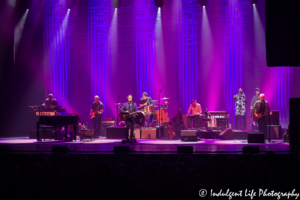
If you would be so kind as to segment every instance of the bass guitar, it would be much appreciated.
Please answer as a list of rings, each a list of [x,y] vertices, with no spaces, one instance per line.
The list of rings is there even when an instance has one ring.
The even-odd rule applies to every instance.
[[[126,121],[128,119],[133,117],[133,114],[140,112],[141,111],[134,111],[136,112],[126,113],[121,113],[119,114],[120,120],[121,121]]]
[[[91,119],[95,118],[98,111],[96,110],[92,112],[90,116]],[[99,114],[102,114],[102,112],[99,112]]]
[[[258,121],[263,115],[263,113],[256,113],[254,112],[253,116],[253,120],[256,121]]]

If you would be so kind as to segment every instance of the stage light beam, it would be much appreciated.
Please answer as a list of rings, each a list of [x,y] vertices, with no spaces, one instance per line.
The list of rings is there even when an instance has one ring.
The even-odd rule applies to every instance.
[[[29,10],[30,9],[27,9],[19,22],[16,26],[14,30],[14,62],[15,60],[15,53],[17,49],[21,38],[25,23]]]

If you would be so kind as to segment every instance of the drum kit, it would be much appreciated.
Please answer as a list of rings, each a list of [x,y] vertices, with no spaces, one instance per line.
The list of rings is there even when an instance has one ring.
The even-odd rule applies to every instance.
[[[160,99],[164,101],[164,104],[161,103],[159,106],[158,100],[152,100],[152,105],[146,106],[143,108],[138,108],[139,110],[136,115],[135,122],[135,126],[142,127],[155,127],[159,124],[161,124],[165,122],[169,122],[168,113],[168,111],[169,105],[167,101],[169,98],[164,97],[164,98]],[[122,121],[118,124],[121,125],[125,125],[125,123],[126,122]],[[121,106],[121,104],[118,105]]]

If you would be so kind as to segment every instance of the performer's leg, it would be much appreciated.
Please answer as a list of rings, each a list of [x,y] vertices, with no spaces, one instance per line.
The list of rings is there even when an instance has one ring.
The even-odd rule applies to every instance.
[[[239,115],[235,115],[235,129],[238,130],[239,126],[239,118],[240,116]]]
[[[93,120],[93,126],[95,137],[97,136],[97,131],[96,126],[97,128],[97,121],[94,117]]]
[[[187,116],[187,127],[190,128],[191,126],[191,116]]]
[[[199,128],[200,126],[200,119],[201,119],[199,115],[197,115],[195,121],[196,119],[196,123],[194,124],[196,124],[196,128]]]
[[[134,128],[135,122],[134,118],[131,118],[131,128],[130,139],[133,139],[134,133]]]
[[[264,127],[263,129],[264,124],[262,119],[261,119],[257,121],[258,125],[259,132],[264,132]]]
[[[100,118],[97,122],[98,129],[97,132],[97,137],[98,139],[101,135],[101,120]]]
[[[243,128],[245,131],[246,127],[246,115],[244,115],[242,116],[243,120],[243,126],[244,124]]]
[[[125,138],[128,142],[129,139],[128,137],[129,131],[129,127],[130,119],[127,119],[126,122],[126,127],[125,131],[126,130]]]

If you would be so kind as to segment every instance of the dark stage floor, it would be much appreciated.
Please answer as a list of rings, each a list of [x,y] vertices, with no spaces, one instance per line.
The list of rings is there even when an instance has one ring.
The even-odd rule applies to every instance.
[[[285,143],[281,140],[272,140],[271,144],[267,141],[263,144],[248,144],[246,139],[221,140],[217,139],[202,139],[196,142],[183,142],[180,140],[171,140],[149,139],[138,139],[136,144],[122,144],[120,139],[109,139],[103,138],[92,141],[87,140],[83,141],[69,142],[48,140],[41,142],[37,142],[36,139],[22,138],[0,138],[0,145],[5,145],[10,147],[13,151],[12,153],[52,153],[52,146],[57,145],[68,146],[70,150],[70,153],[79,154],[83,153],[86,154],[109,154],[114,152],[114,146],[122,146],[129,145],[131,153],[138,154],[173,154],[177,153],[177,146],[193,146],[194,153],[203,153],[207,154],[214,153],[241,154],[243,146],[259,146],[261,154],[267,151],[273,151],[277,153],[284,153],[282,154],[290,153],[289,144]]]

